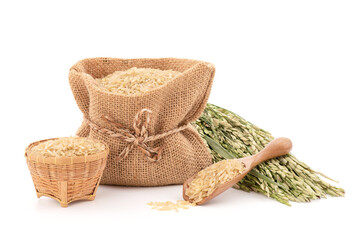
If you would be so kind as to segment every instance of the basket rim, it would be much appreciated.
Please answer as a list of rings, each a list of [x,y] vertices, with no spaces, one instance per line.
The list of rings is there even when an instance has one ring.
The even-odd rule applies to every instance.
[[[97,153],[86,156],[74,156],[70,157],[66,156],[54,157],[46,157],[40,154],[33,153],[29,153],[30,149],[38,144],[49,140],[54,140],[59,138],[49,138],[51,139],[46,139],[38,141],[32,143],[26,148],[25,152],[25,156],[28,161],[50,164],[61,165],[70,165],[78,163],[83,163],[89,162],[96,161],[100,159],[107,158],[107,157],[109,153],[109,145],[104,142],[100,140],[96,139],[93,139],[100,142],[105,145],[105,150],[102,151]],[[82,137],[85,138],[92,139],[94,138]]]

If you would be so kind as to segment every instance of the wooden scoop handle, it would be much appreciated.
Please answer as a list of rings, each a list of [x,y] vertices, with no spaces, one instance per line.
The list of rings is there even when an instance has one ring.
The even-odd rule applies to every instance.
[[[266,160],[280,156],[287,154],[291,151],[292,147],[292,143],[290,139],[282,137],[281,138],[277,138],[272,141],[261,151],[257,154],[256,154],[252,163],[251,166],[253,168]]]

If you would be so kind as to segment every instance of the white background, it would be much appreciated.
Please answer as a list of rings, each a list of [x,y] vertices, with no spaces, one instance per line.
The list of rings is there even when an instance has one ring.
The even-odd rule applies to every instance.
[[[356,112],[357,50],[357,1],[180,1],[97,1],[70,2],[30,1],[0,1],[1,127],[1,221],[1,239],[17,239],[21,236],[28,239],[140,239],[291,239],[356,239],[355,227],[356,221],[356,172],[357,116]],[[276,136],[290,137],[294,144],[293,154],[313,168],[339,180],[338,186],[344,187],[347,193],[344,198],[328,198],[304,204],[293,203],[291,208],[258,194],[231,190],[206,205],[177,213],[152,211],[145,203],[152,201],[176,200],[181,198],[181,187],[132,188],[100,186],[95,201],[74,203],[64,210],[56,201],[46,198],[37,199],[23,154],[26,146],[31,142],[46,138],[73,135],[80,124],[82,116],[74,100],[68,82],[68,69],[80,59],[99,56],[126,58],[151,57],[173,57],[197,59],[214,63],[217,70],[214,84],[209,101],[232,110]]]

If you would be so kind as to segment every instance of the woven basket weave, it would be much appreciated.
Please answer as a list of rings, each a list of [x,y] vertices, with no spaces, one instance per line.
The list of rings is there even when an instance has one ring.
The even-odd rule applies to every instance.
[[[25,156],[27,160],[27,164],[33,180],[36,191],[37,197],[46,196],[54,199],[58,201],[62,207],[67,207],[69,203],[78,200],[94,200],[95,196],[103,171],[105,167],[109,150],[107,143],[104,151],[88,156],[62,157],[44,157],[40,155],[33,154],[29,154],[30,149],[39,143],[54,139],[45,139],[47,140],[38,141],[33,143],[28,146],[25,152]]]

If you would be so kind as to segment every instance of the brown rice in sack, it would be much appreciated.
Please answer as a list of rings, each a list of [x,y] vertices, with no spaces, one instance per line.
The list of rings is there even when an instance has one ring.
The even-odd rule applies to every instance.
[[[181,184],[192,175],[211,164],[211,155],[198,133],[190,124],[202,114],[208,99],[215,71],[213,64],[194,60],[169,58],[155,59],[127,59],[105,58],[93,58],[81,60],[70,69],[69,80],[76,101],[84,116],[84,120],[76,135],[84,137],[90,137],[104,141],[109,145],[110,152],[105,170],[100,184],[107,184],[137,186],[156,186],[174,184]],[[95,79],[102,78],[117,71],[125,71],[134,67],[177,71],[181,73],[162,85],[139,94],[129,95],[106,91],[98,85]]]

